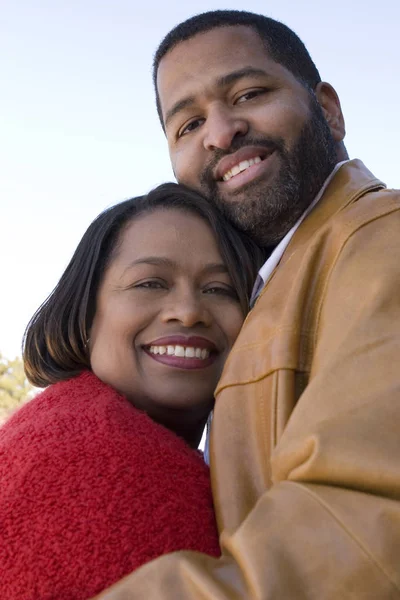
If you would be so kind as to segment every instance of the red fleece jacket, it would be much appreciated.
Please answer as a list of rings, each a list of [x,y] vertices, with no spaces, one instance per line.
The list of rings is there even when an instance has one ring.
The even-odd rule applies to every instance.
[[[88,371],[76,378],[51,386],[22,408],[0,429],[0,600],[84,600],[92,597],[144,563],[162,554],[183,549],[195,550],[217,556],[219,549],[207,467],[198,453],[188,447],[185,442],[135,408],[124,398]]]

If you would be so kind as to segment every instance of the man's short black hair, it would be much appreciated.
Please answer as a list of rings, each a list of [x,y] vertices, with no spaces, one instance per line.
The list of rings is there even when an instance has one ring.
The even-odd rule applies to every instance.
[[[168,33],[160,44],[155,54],[153,64],[153,79],[158,113],[163,126],[163,121],[157,85],[157,73],[161,59],[172,49],[181,42],[185,41],[200,33],[204,33],[213,29],[226,26],[249,26],[258,33],[272,59],[286,68],[304,85],[312,91],[321,80],[320,75],[308,51],[302,41],[292,30],[282,23],[265,16],[244,11],[230,10],[217,10],[207,12],[194,16],[179,24]]]

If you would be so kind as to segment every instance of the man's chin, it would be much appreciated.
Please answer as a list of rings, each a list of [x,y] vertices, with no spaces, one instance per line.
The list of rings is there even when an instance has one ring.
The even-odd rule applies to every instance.
[[[252,181],[234,190],[227,190],[219,187],[213,197],[219,207],[225,206],[229,211],[229,207],[243,206],[243,210],[246,210],[246,207],[254,206],[256,203],[263,202],[268,195],[270,189],[274,187],[274,181],[269,180],[268,182],[261,178],[254,181]]]
[[[236,196],[227,200],[223,199],[218,199],[215,203],[225,218],[231,222],[236,227],[245,233],[253,235],[255,229],[255,223],[259,223],[257,202],[245,195],[244,197]]]

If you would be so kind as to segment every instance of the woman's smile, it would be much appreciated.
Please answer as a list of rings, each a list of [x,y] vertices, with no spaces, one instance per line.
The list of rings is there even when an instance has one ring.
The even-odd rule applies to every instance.
[[[196,369],[205,369],[214,363],[218,356],[218,350],[215,344],[210,340],[203,337],[195,336],[187,337],[175,335],[155,340],[148,345],[143,347],[146,353],[157,362],[170,367],[189,370]]]

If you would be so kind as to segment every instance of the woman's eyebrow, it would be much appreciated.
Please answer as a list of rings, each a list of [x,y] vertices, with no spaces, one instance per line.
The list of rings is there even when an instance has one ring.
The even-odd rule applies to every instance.
[[[176,268],[179,266],[177,262],[172,260],[168,258],[157,256],[149,256],[147,257],[142,257],[138,259],[131,261],[125,268],[123,272],[122,277],[126,272],[126,271],[134,267],[139,265],[146,264],[156,266],[162,266],[170,268]],[[201,268],[202,272],[213,273],[227,273],[228,270],[224,263],[215,262],[211,263],[207,263]]]
[[[129,263],[124,269],[123,274],[128,270],[138,265],[147,264],[157,266],[163,266],[172,267],[176,265],[176,263],[167,258],[162,257],[158,256],[148,256],[146,257],[142,257],[134,260]]]
[[[202,271],[208,273],[212,274],[213,273],[217,274],[220,273],[228,273],[228,270],[224,263],[208,263],[203,267]]]

